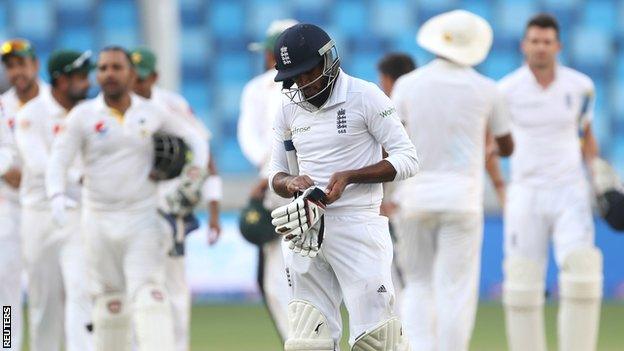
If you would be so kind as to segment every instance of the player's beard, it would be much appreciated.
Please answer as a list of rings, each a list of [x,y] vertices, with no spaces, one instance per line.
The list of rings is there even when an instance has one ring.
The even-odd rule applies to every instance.
[[[107,99],[118,100],[128,92],[128,85],[125,85],[121,82],[115,82],[111,81],[109,82],[105,82],[101,87],[103,93]]]
[[[36,80],[35,78],[31,79],[25,76],[21,76],[18,78],[22,78],[25,82],[21,87],[20,84],[13,84],[12,84],[18,92],[19,94],[23,94],[27,92],[33,88],[34,84],[36,84]],[[17,79],[16,78],[16,83],[17,83]]]
[[[86,89],[79,89],[81,90],[76,89],[72,90],[71,88],[68,92],[68,97],[73,103],[77,103],[87,98],[88,92],[88,88]]]

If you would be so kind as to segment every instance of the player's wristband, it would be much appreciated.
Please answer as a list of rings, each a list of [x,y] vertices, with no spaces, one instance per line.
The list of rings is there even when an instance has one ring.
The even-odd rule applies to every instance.
[[[206,180],[203,185],[202,189],[202,193],[204,197],[207,201],[220,201],[222,198],[222,180],[220,176],[216,175],[210,175]]]

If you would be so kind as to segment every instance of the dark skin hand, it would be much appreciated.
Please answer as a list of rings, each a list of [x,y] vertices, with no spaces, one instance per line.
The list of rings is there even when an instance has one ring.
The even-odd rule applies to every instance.
[[[355,170],[350,170],[337,172],[332,175],[325,190],[327,197],[327,204],[330,204],[338,200],[342,195],[347,185],[359,183],[378,183],[392,181],[396,175],[396,171],[390,162],[383,160],[378,163]],[[314,185],[314,183],[310,177],[306,175],[298,176],[292,176],[285,173],[278,173],[273,179],[274,190],[282,197],[291,197],[298,191],[302,191]]]

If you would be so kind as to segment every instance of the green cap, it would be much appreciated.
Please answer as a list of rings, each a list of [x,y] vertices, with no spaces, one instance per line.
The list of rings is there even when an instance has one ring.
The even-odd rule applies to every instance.
[[[144,47],[133,49],[130,54],[132,62],[134,65],[138,75],[140,79],[145,79],[151,74],[156,72],[156,57],[154,53],[150,50]]]
[[[251,51],[272,51],[278,38],[282,32],[298,23],[298,21],[291,19],[274,20],[269,26],[266,32],[266,36],[264,42],[256,42],[248,44],[248,49]]]
[[[3,61],[7,57],[12,56],[29,57],[34,58],[36,57],[34,49],[29,41],[24,39],[16,38],[18,39],[11,39],[4,42],[2,44],[0,47],[0,52]]]
[[[48,72],[51,79],[56,78],[64,74],[68,74],[76,72],[89,72],[93,67],[90,59],[93,53],[89,50],[82,52],[71,50],[57,50],[51,54],[48,63]]]

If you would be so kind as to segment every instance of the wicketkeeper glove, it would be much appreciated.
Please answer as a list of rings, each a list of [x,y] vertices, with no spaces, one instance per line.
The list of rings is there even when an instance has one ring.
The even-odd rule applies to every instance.
[[[276,227],[275,232],[284,236],[285,241],[290,242],[289,247],[295,252],[305,256],[316,256],[322,242],[323,228],[324,230],[323,220],[326,204],[326,195],[319,187],[310,187],[289,204],[279,207],[271,213],[273,219],[272,224]]]
[[[201,199],[201,190],[207,175],[206,171],[195,166],[187,165],[180,177],[180,183],[177,189],[169,195],[168,195],[166,199],[170,214],[172,214],[183,217],[193,212],[194,207],[198,204]]]

